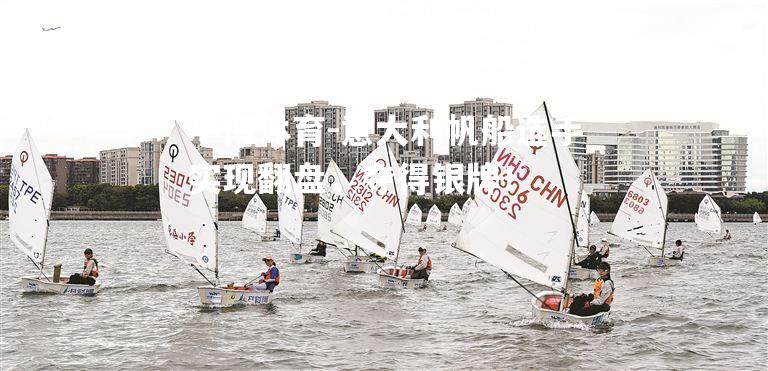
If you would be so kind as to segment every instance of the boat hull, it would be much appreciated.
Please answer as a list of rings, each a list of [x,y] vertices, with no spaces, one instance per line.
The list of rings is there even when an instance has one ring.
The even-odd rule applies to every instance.
[[[343,263],[344,271],[347,273],[372,273],[376,272],[377,268],[376,264],[374,262],[368,261],[368,257],[362,256],[353,256],[348,256],[347,260]]]
[[[569,271],[569,279],[582,280],[597,279],[598,277],[597,271],[593,269],[589,269],[578,267],[571,267]]]
[[[670,259],[665,257],[657,256],[650,256],[648,261],[648,265],[654,267],[664,267],[675,266],[679,264],[680,260]]]
[[[316,263],[321,263],[325,261],[324,256],[319,256],[307,254],[297,253],[293,253],[289,255],[290,262],[293,264]]]
[[[239,290],[216,287],[198,287],[198,292],[201,304],[204,305],[226,307],[236,305],[262,305],[271,303],[277,293],[266,290]]]
[[[277,239],[276,237],[272,236],[259,236],[261,242],[267,242],[276,241]]]
[[[23,292],[32,293],[49,293],[71,295],[94,295],[98,293],[101,286],[98,282],[93,285],[70,284],[66,283],[56,283],[38,279],[36,278],[25,278],[27,277],[21,279],[21,285]]]
[[[427,281],[423,279],[411,279],[403,276],[402,272],[403,268],[395,268],[390,266],[376,270],[379,277],[379,284],[381,287],[413,289],[417,288],[426,287]]]
[[[544,291],[537,294],[537,298],[532,298],[531,301],[533,319],[546,325],[561,323],[578,324],[589,326],[594,326],[607,323],[610,317],[610,311],[600,313],[590,316],[578,316],[563,312],[543,308],[542,304],[539,300],[544,300],[549,296],[555,296],[562,299],[562,294],[555,291]]]

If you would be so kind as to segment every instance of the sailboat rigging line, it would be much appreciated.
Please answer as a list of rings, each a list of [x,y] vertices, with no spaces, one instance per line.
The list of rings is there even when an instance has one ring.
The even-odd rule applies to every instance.
[[[565,182],[555,140],[553,134],[552,126],[546,102],[543,102],[544,108],[549,130],[551,142],[557,163],[557,166],[561,181],[561,186],[565,194],[565,198],[567,207],[567,211],[572,228],[572,239],[570,242],[571,246],[570,250],[571,258],[575,254],[574,249],[575,241],[577,241],[578,235],[575,222],[573,216],[568,193]],[[565,281],[563,287],[563,294],[567,293],[568,287],[568,276],[570,272],[570,258],[568,269],[565,273]],[[581,196],[583,192],[583,183],[580,182],[580,188],[578,191],[578,203],[581,204]]]
[[[662,213],[663,219],[665,224],[664,226],[664,230],[662,242],[662,248],[661,257],[664,258],[664,250],[666,239],[666,235],[668,227],[667,216],[662,207],[661,202],[660,196],[658,192],[658,185],[656,182],[656,176],[651,169],[651,174],[654,184],[654,190],[657,196],[657,200],[659,203],[659,208]]]
[[[194,269],[214,287],[218,286],[216,285],[203,273],[193,264],[190,264]]]
[[[219,241],[218,218],[218,204],[215,206],[216,210],[216,215],[210,215],[211,217],[214,221],[216,248],[215,256],[216,258],[216,264],[214,272],[217,282],[218,280],[218,253]],[[211,206],[203,190],[201,190],[202,199],[204,200],[207,209],[210,214],[211,210]],[[191,158],[190,153],[186,146],[185,141],[181,140],[182,147],[184,150],[187,158]],[[215,288],[216,285],[211,282],[208,278],[203,275]],[[174,120],[174,124],[178,125],[178,121]],[[202,274],[198,269],[198,273],[199,271],[202,276]]]
[[[571,208],[569,200],[568,193],[566,188],[561,166],[555,142],[551,123],[546,102],[543,102],[543,104],[550,134],[551,141],[555,155],[559,173],[561,180],[561,185],[564,191],[567,208],[567,210],[572,227],[572,231],[574,240],[577,238],[577,234],[576,225],[573,219],[573,215],[571,213]]]
[[[543,304],[544,304],[542,300],[526,287],[519,282],[516,278],[504,270],[502,268],[502,272],[504,272],[507,276],[507,277],[511,279],[517,284],[534,297],[538,301]]]
[[[33,259],[28,256],[27,256],[30,261],[32,262],[35,267],[39,269],[40,274],[48,281],[50,282],[51,280],[43,273],[42,269],[42,265],[38,266],[38,265]],[[39,280],[39,277],[38,278]]]
[[[401,226],[400,237],[397,248],[397,251],[394,262],[394,266],[397,267],[400,249],[400,242],[402,238],[402,235],[405,231],[405,222],[403,218],[403,214],[401,208],[400,198],[398,194],[398,185],[393,170],[392,174],[393,186],[395,194],[397,201],[397,211],[401,222]],[[390,152],[389,145],[385,143],[386,150],[390,168],[392,168],[392,156]]]
[[[648,247],[643,246],[643,247],[652,257],[654,256],[652,252],[651,254],[651,251],[646,248]]]

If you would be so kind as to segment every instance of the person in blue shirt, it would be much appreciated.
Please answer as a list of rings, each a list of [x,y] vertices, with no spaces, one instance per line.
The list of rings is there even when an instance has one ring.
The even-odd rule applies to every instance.
[[[268,268],[266,271],[261,273],[257,284],[252,285],[247,288],[250,290],[268,290],[272,293],[274,289],[280,282],[280,276],[279,271],[275,264],[274,257],[269,254],[262,259]]]

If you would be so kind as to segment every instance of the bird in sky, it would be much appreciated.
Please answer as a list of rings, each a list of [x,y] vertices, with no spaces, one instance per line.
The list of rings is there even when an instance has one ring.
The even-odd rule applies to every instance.
[[[56,26],[58,27],[53,27],[49,28],[41,27],[43,32],[47,31],[51,31],[61,28],[61,26]]]

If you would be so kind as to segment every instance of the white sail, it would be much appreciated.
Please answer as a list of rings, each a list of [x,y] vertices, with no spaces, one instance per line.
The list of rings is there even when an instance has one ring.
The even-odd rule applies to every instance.
[[[448,223],[449,223],[459,228],[462,224],[463,218],[463,214],[461,208],[457,205],[459,204],[454,203],[450,209],[448,219]]]
[[[331,232],[334,221],[337,217],[340,206],[343,200],[345,190],[349,187],[349,183],[335,162],[331,161],[328,166],[325,173],[319,198],[318,211],[317,217],[318,225],[317,239],[326,243],[336,245],[343,244],[339,237]]]
[[[420,208],[417,204],[414,204],[410,209],[407,216],[406,223],[411,225],[420,226],[422,223],[422,212]]]
[[[163,229],[169,252],[186,261],[197,266],[216,272],[218,271],[218,225],[218,188],[209,187],[196,180],[214,179],[214,173],[181,128],[176,123],[162,152],[159,163],[159,173],[163,174],[159,182],[159,192]]]
[[[473,198],[472,199],[471,197],[466,200],[462,206],[462,219],[463,221],[466,217],[466,216],[471,209],[472,207],[476,206],[476,203]]]
[[[267,209],[265,205],[258,194],[254,194],[247,207],[243,215],[242,222],[243,228],[253,231],[262,236],[266,234],[267,213]]]
[[[593,210],[590,214],[590,224],[594,224],[592,225],[599,224],[600,222],[600,220],[597,215]]]
[[[762,223],[762,221],[760,216],[756,211],[753,215],[753,222],[754,224],[758,224]]]
[[[716,234],[720,234],[722,230],[721,208],[720,208],[711,197],[707,193],[699,205],[698,211],[695,215],[695,221],[698,229],[704,232]]]
[[[590,225],[589,221],[590,209],[590,202],[588,194],[582,190],[579,212],[577,222],[577,227],[576,231],[577,233],[576,242],[577,246],[582,247],[588,247],[590,239],[589,236],[589,231]]]
[[[667,197],[664,190],[657,180],[653,172],[649,169],[632,183],[617,213],[609,232],[611,234],[645,246],[662,248],[664,241],[667,211]]]
[[[54,183],[39,152],[27,129],[23,135],[12,158],[9,181],[8,197],[9,215],[9,232],[11,241],[23,252],[37,264],[42,265],[44,260],[48,230],[49,219],[54,191]]]
[[[304,196],[300,191],[295,179],[287,170],[282,176],[283,180],[277,192],[278,216],[278,223],[282,238],[300,246],[302,242],[303,222]]]
[[[486,180],[476,194],[474,205],[469,209],[455,246],[507,272],[556,289],[562,288],[566,285],[573,246],[573,219],[578,211],[581,188],[580,172],[567,147],[558,140],[554,146],[549,139],[545,142],[532,142],[517,129],[492,158],[491,166],[496,165],[506,177],[499,180]],[[548,123],[543,105],[533,113],[530,119],[546,128]],[[561,178],[555,153],[556,147],[562,174]],[[527,135],[533,135],[533,131],[527,131]],[[567,193],[563,188],[564,181]]]
[[[427,225],[439,227],[442,223],[442,213],[440,209],[435,205],[433,205],[430,209],[427,218],[426,223]]]
[[[332,231],[349,241],[359,246],[369,253],[375,253],[388,258],[395,258],[399,247],[400,238],[403,231],[403,217],[407,207],[409,194],[405,177],[401,177],[399,166],[386,146],[379,146],[361,162],[350,182],[340,209],[338,222],[334,223]],[[382,172],[383,168],[391,170]]]

